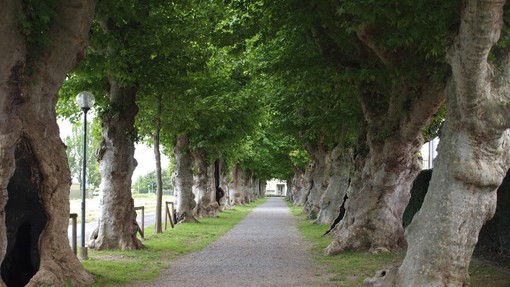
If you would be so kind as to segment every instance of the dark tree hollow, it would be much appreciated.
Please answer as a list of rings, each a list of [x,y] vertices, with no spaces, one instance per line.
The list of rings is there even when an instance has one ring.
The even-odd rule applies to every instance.
[[[16,168],[14,173],[10,180],[7,188],[9,197],[5,209],[6,214],[7,246],[6,254],[1,266],[1,276],[3,280],[8,287],[12,287],[25,286],[36,273],[39,269],[40,261],[40,256],[38,243],[41,233],[45,227],[47,222],[47,216],[41,204],[39,194],[39,190],[41,186],[41,177],[35,157],[31,147],[27,139],[22,139],[15,149]]]

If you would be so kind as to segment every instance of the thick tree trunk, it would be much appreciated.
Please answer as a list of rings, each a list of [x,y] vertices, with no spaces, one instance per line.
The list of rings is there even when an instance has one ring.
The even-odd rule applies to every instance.
[[[267,182],[268,181],[265,181],[259,180],[259,185],[260,197],[263,198],[266,196]]]
[[[163,193],[162,170],[161,163],[160,140],[161,125],[162,105],[162,96],[157,94],[157,114],[155,120],[155,130],[153,136],[153,141],[154,153],[156,168],[156,179],[157,183],[156,190],[156,202],[155,223],[154,228],[156,233],[162,233],[162,209]]]
[[[384,145],[373,149],[367,158],[361,176],[360,189],[350,188],[345,205],[346,211],[345,215],[341,221],[330,234],[336,238],[327,248],[326,252],[331,255],[348,250],[368,250],[372,249],[389,250],[405,247],[404,232],[402,224],[402,216],[410,197],[410,191],[413,181],[420,169],[417,153],[419,149],[418,141],[406,144],[388,140]]]
[[[256,184],[257,180],[254,176],[253,174],[254,174],[252,170],[245,170],[244,185],[245,190],[246,200],[247,203],[255,201],[257,199],[258,189],[258,185]]]
[[[220,206],[220,208],[219,206],[220,211],[228,209],[232,208],[231,207],[231,200],[229,188],[227,180],[227,173],[225,165],[225,161],[223,159],[219,159],[218,161],[217,159],[218,169],[217,168],[219,184],[217,192],[217,200]],[[219,195],[220,194],[223,196],[219,197]]]
[[[229,201],[229,206],[232,207],[235,205],[236,205],[236,193],[237,193],[236,189],[236,185],[235,174],[236,166],[234,166],[229,172],[229,180],[227,180],[227,184]]]
[[[57,4],[55,15],[59,16],[52,19],[47,36],[51,45],[47,47],[34,47],[28,44],[18,25],[20,17],[24,12],[21,1],[3,1],[0,16],[2,23],[0,27],[0,138],[0,260],[2,264],[2,275],[0,286],[63,286],[66,282],[72,285],[85,285],[93,282],[93,278],[83,268],[69,246],[67,231],[69,219],[69,190],[71,183],[71,178],[64,146],[59,136],[55,110],[58,91],[69,70],[83,57],[96,1],[62,1]]]
[[[88,243],[88,247],[99,250],[108,249],[119,249],[123,250],[143,248],[143,244],[136,236],[140,228],[136,220],[136,213],[134,207],[134,202],[131,192],[131,179],[137,163],[134,157],[134,146],[133,139],[129,136],[133,134],[135,117],[138,111],[136,103],[136,88],[120,88],[114,79],[110,79],[110,106],[113,107],[102,116],[102,139],[101,146],[97,153],[99,163],[101,179],[100,190],[101,188],[100,212],[98,224]]]
[[[361,175],[360,189],[356,190],[351,187],[348,193],[348,198],[345,204],[346,212],[342,220],[331,233],[336,238],[325,251],[329,254],[335,254],[348,250],[390,250],[405,247],[404,229],[402,225],[403,213],[410,197],[410,191],[412,184],[420,169],[419,153],[421,145],[421,134],[441,105],[444,98],[444,84],[435,79],[433,75],[424,75],[419,88],[407,86],[403,80],[398,78],[394,79],[388,96],[378,100],[387,102],[387,108],[383,114],[379,106],[374,104],[375,98],[382,96],[369,93],[362,96],[362,106],[367,125],[366,143],[369,151]],[[360,35],[364,41],[371,41],[364,36]]]
[[[423,204],[406,231],[406,236],[409,246],[405,259],[399,269],[386,270],[373,279],[367,281],[367,285],[380,286],[469,286],[468,267],[480,230],[484,223],[493,216],[496,206],[496,190],[501,183],[510,165],[510,118],[508,112],[508,94],[510,75],[508,52],[497,54],[491,62],[501,66],[496,67],[488,63],[488,57],[492,47],[498,40],[503,22],[503,8],[505,1],[467,0],[461,14],[460,29],[449,56],[453,79],[448,86],[448,110],[429,188]]]
[[[178,222],[186,222],[191,223],[198,222],[193,215],[193,210],[197,204],[194,199],[193,188],[192,161],[189,146],[189,139],[186,133],[180,133],[177,137],[174,149],[175,169],[173,175],[173,179],[177,197],[177,206],[176,204]]]
[[[293,179],[287,179],[286,182],[286,188],[287,186],[286,193],[286,201],[291,202],[293,202],[293,196],[292,192],[293,186]]]
[[[306,201],[309,192],[308,188],[309,180],[309,167],[304,171],[298,168],[295,168],[294,175],[292,182],[292,189],[291,191],[293,199],[293,205],[303,205]]]
[[[248,195],[246,194],[245,181],[245,175],[244,171],[240,166],[236,164],[234,167],[233,172],[233,204],[236,205],[243,205],[247,203]]]
[[[212,217],[216,216],[219,209],[219,205],[216,199],[215,164],[209,165],[208,166],[204,151],[196,149],[192,153],[193,160],[197,174],[194,187],[197,205],[194,209],[194,216],[198,218],[205,217]]]
[[[317,146],[309,144],[305,146],[311,159],[311,168],[310,177],[311,183],[308,196],[305,205],[304,210],[308,215],[309,219],[316,219],[318,214],[320,210],[320,204],[321,198],[326,189],[328,185],[328,180],[327,173],[329,169],[329,157],[327,152],[321,140]]]
[[[320,201],[320,210],[317,218],[316,223],[321,224],[326,224],[331,225],[338,216],[349,186],[349,179],[351,174],[351,170],[354,164],[353,156],[351,150],[344,149],[339,145],[332,150],[330,158],[331,169],[330,174],[329,184]]]

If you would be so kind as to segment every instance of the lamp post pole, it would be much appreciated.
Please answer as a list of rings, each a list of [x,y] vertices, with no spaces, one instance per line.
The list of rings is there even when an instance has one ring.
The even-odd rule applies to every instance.
[[[82,188],[81,215],[81,243],[78,255],[79,259],[86,260],[88,259],[88,251],[85,245],[85,234],[86,212],[86,175],[87,135],[87,114],[90,109],[94,103],[94,97],[92,93],[88,92],[82,92],[78,94],[76,101],[78,105],[82,110],[84,115],[83,130],[84,131],[83,138],[83,145],[82,180]]]

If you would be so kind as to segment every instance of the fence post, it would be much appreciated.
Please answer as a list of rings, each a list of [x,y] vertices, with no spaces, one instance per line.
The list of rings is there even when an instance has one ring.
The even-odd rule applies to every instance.
[[[169,210],[168,206],[165,202],[165,228],[164,226],[165,230],[167,229],[167,225]]]
[[[77,254],[77,220],[78,214],[76,213],[71,213],[70,215],[70,219],[72,219],[72,242],[71,246],[73,251],[76,256]]]
[[[172,228],[174,228],[175,221],[174,214],[174,203],[170,201],[166,201],[165,204],[166,208],[165,209],[165,231],[167,228],[167,219],[169,220]],[[169,206],[170,204],[171,208],[170,210]]]

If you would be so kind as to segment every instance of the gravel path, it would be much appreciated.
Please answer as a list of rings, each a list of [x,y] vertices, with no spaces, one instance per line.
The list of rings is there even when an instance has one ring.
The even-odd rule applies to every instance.
[[[219,286],[223,287],[278,286],[308,287],[313,286],[333,286],[328,280],[328,276],[325,271],[314,265],[308,252],[308,245],[303,241],[298,233],[295,219],[290,212],[283,198],[269,198],[267,202],[256,208],[244,219],[229,232],[201,251],[190,253],[179,258],[170,265],[169,269],[165,270],[157,281],[141,283],[133,286],[167,286],[190,287]]]

